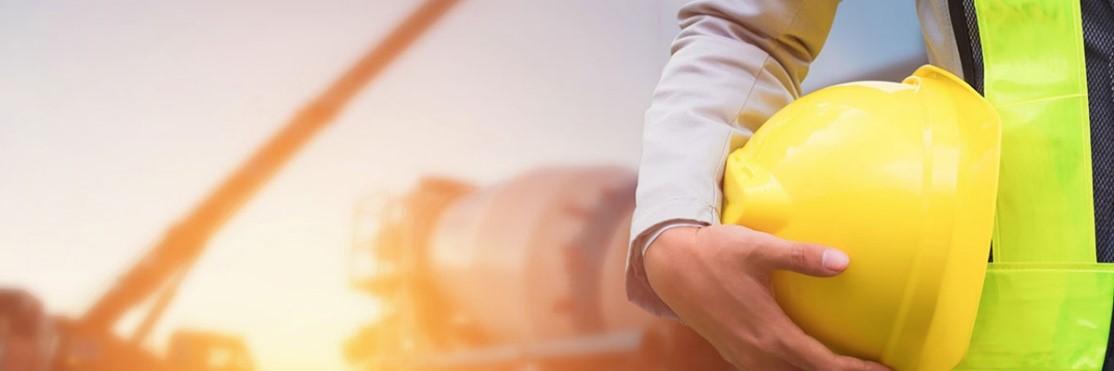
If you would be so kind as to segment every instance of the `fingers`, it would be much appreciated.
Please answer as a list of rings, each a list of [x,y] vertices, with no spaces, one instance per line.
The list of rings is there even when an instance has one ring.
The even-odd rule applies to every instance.
[[[839,364],[841,369],[850,370],[881,371],[891,371],[891,369],[879,363],[870,361],[863,360],[852,357],[837,355],[837,364]]]
[[[760,236],[752,254],[757,261],[770,269],[787,270],[814,276],[827,277],[836,275],[846,269],[850,262],[848,256],[840,250],[820,245],[783,240],[771,235],[764,234]]]
[[[797,367],[807,370],[850,370],[873,371],[886,371],[890,368],[875,362],[867,361],[852,357],[835,354],[820,342],[806,334],[794,325],[783,330],[783,337],[789,357],[788,361]]]
[[[772,235],[739,226],[714,226],[697,229],[685,235],[689,245],[698,247],[672,257],[671,267],[681,262],[693,269],[685,270],[691,277],[673,281],[687,284],[658,292],[666,300],[681,318],[714,346],[734,365],[743,369],[774,370],[888,370],[880,364],[835,354],[820,342],[804,333],[781,309],[773,298],[769,278],[772,270],[786,270],[822,277],[837,275],[849,266],[849,258],[845,253],[830,247],[784,240]]]

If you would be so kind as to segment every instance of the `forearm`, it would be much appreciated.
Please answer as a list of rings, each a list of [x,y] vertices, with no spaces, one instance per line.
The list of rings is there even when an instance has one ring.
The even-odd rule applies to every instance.
[[[718,222],[723,164],[730,151],[743,145],[753,131],[772,114],[799,95],[800,82],[827,35],[837,2],[824,0],[771,2],[765,1],[721,1],[697,1],[685,7],[680,15],[683,30],[673,44],[673,55],[664,70],[646,117],[637,198],[638,205],[633,219],[631,248],[628,258],[627,288],[630,299],[655,313],[669,316],[671,312],[656,296],[646,280],[642,256],[656,235],[674,225],[712,225]]]

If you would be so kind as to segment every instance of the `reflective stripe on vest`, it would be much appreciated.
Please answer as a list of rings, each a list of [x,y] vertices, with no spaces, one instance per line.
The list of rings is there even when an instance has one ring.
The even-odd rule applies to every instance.
[[[1084,52],[1079,1],[1060,0],[975,0],[983,58],[985,95],[1001,115],[1003,128],[1002,163],[992,262],[989,266],[970,347],[958,370],[1097,370],[1103,366],[1114,290],[1114,264],[1096,263],[1095,252],[1089,117]]]

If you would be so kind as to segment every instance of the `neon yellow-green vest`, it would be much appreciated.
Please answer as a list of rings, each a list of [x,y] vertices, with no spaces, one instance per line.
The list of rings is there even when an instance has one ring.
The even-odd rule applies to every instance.
[[[1114,297],[1114,264],[1096,263],[1087,85],[1079,0],[974,0],[983,55],[985,96],[1001,114],[1003,129],[1000,183],[992,254],[969,351],[957,370],[1097,370],[1103,366]]]

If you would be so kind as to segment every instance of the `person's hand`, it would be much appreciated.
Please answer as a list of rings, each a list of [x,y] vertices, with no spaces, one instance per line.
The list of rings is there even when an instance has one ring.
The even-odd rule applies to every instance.
[[[690,327],[711,343],[729,363],[743,370],[889,370],[877,363],[835,354],[821,343],[806,334],[788,318],[774,299],[770,283],[771,271],[787,270],[815,276],[828,277],[841,273],[849,264],[848,256],[839,250],[818,245],[783,240],[768,234],[733,225],[703,227],[676,227],[663,232],[650,246],[644,258],[646,273],[652,287],[661,299]]]

